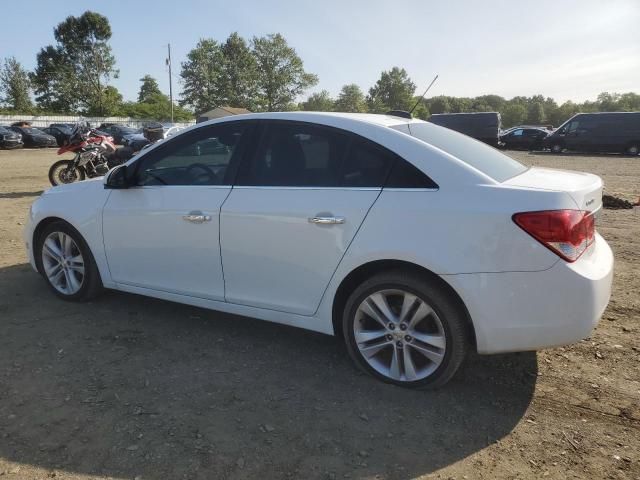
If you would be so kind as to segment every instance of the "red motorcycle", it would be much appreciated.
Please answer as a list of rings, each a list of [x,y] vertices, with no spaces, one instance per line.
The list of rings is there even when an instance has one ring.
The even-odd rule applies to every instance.
[[[112,137],[100,134],[85,123],[78,123],[74,128],[67,142],[58,150],[57,154],[61,155],[71,151],[75,154],[72,160],[61,160],[56,162],[50,167],[49,174],[50,183],[54,186],[65,184],[105,175],[110,169],[120,163],[115,154],[116,148]]]

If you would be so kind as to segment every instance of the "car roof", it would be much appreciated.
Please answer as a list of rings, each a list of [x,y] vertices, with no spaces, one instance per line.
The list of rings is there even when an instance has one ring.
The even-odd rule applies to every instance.
[[[254,113],[234,115],[211,120],[197,124],[199,126],[206,124],[237,120],[289,120],[316,123],[323,123],[323,120],[328,120],[337,118],[388,127],[415,122],[423,123],[423,121],[418,119],[410,119],[391,115],[381,114],[353,113],[331,112],[274,112]]]

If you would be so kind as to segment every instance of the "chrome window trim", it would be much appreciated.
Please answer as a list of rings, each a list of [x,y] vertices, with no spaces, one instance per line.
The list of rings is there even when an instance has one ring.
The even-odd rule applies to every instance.
[[[439,188],[414,188],[392,187],[386,187],[385,186],[384,191],[397,192],[435,192],[439,190]]]
[[[173,185],[170,184],[166,185],[137,185],[129,187],[130,190],[135,188],[140,189],[154,189],[171,187],[186,188],[192,188],[196,187],[198,188],[221,189],[228,189],[232,188],[232,185]]]
[[[329,190],[342,191],[346,190],[369,191],[380,191],[383,187],[333,187],[311,186],[252,186],[243,185],[239,186],[234,186],[233,189],[250,189],[273,190]]]

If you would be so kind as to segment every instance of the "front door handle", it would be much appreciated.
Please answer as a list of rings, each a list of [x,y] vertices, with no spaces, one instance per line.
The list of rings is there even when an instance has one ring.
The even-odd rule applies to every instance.
[[[346,220],[343,216],[317,216],[315,217],[311,217],[307,220],[311,223],[325,225],[340,224],[344,224]]]
[[[206,222],[211,221],[211,217],[210,215],[206,215],[199,211],[193,211],[183,216],[183,220],[193,223],[202,223]]]

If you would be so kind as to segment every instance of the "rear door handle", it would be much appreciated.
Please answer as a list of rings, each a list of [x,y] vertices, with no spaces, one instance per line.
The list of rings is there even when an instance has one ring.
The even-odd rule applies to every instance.
[[[308,220],[310,223],[326,225],[335,224],[344,224],[346,220],[343,216],[317,216],[315,217],[310,217]]]
[[[212,216],[203,214],[201,211],[193,211],[183,216],[183,220],[193,223],[202,223],[206,222],[211,221],[211,217]]]

